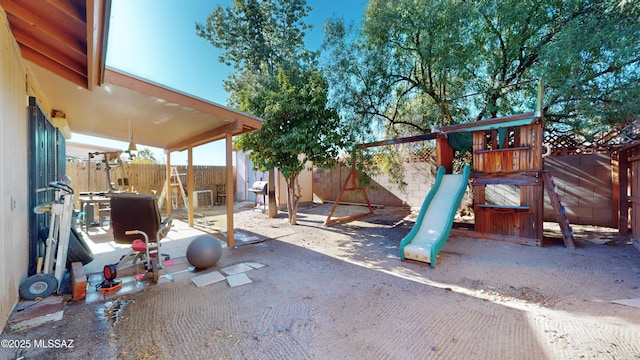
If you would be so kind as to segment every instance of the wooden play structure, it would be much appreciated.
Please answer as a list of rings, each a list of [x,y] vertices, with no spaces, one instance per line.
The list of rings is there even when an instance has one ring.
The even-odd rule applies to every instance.
[[[552,176],[544,168],[544,120],[541,109],[542,89],[540,84],[537,112],[533,112],[446,126],[437,129],[437,162],[451,172],[454,151],[448,143],[447,134],[459,132],[469,132],[473,138],[473,168],[471,176],[473,192],[475,221],[473,230],[453,229],[450,235],[504,241],[527,245],[543,246],[543,227],[544,193],[547,192],[562,232],[565,246],[570,249],[574,249],[573,235],[559,197],[556,192]],[[520,200],[516,203],[502,204],[489,202],[487,198],[488,187],[494,187],[504,184],[517,192]]]
[[[370,202],[366,192],[366,189],[358,184],[358,173],[354,166],[347,177],[341,190],[335,201],[333,206],[325,222],[325,225],[329,225],[334,223],[351,221],[362,217],[374,213],[373,207]],[[346,192],[361,192],[365,200],[368,211],[353,215],[336,218],[332,218],[337,207],[340,203],[343,195]]]
[[[455,132],[470,132],[473,137],[473,170],[471,175],[473,192],[475,221],[473,231],[453,229],[451,235],[505,241],[528,245],[543,246],[543,217],[544,195],[546,189],[562,230],[565,245],[569,248],[574,248],[571,230],[564,215],[564,209],[556,192],[551,175],[544,170],[543,151],[543,117],[533,113],[526,113],[505,117],[488,119],[470,123],[446,126],[438,129],[437,146],[439,164],[452,169],[453,152],[446,139],[447,134]],[[506,185],[516,189],[519,194],[519,204],[496,204],[487,202],[487,186]]]
[[[573,234],[552,177],[550,173],[544,169],[544,158],[549,152],[549,147],[543,144],[544,138],[544,120],[542,112],[542,84],[539,88],[537,110],[532,112],[488,119],[473,122],[440,127],[432,133],[410,138],[397,139],[361,145],[361,148],[432,139],[436,140],[436,165],[445,167],[447,173],[453,173],[454,150],[449,143],[448,136],[454,133],[469,133],[473,140],[473,166],[471,175],[475,219],[473,229],[453,229],[450,235],[455,236],[503,241],[534,246],[544,246],[543,232],[545,191],[547,193],[561,230],[565,246],[570,249],[574,249]],[[340,220],[351,220],[373,212],[364,188],[356,187],[357,172],[352,169],[326,222],[326,224]],[[363,191],[370,212],[332,221],[331,217],[344,191]],[[504,203],[493,201],[487,195],[500,187],[508,189],[516,198]]]
[[[351,221],[374,213],[374,208],[369,199],[365,188],[359,183],[358,178],[359,175],[354,164],[352,164],[350,172],[345,181],[338,195],[330,212],[325,221],[325,225],[329,225],[334,223]],[[336,218],[332,218],[337,207],[341,202],[342,196],[347,192],[360,192],[365,200],[367,208],[367,211],[353,215]],[[379,146],[392,145],[435,139],[435,134],[424,134],[415,136],[393,139],[361,144],[357,147],[360,149],[370,148]]]

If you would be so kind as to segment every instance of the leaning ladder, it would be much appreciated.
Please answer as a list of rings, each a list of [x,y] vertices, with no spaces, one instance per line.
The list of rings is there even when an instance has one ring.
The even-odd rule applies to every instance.
[[[549,171],[543,171],[543,182],[549,196],[551,204],[553,208],[562,233],[563,238],[565,245],[568,249],[574,250],[575,248],[572,229],[566,216],[565,207],[561,203],[560,196],[557,194],[556,187],[554,180]]]
[[[181,179],[181,174],[177,173],[177,168],[173,167],[171,169],[170,183],[168,185],[166,180],[161,194],[158,200],[158,208],[161,210],[166,198],[169,204],[168,196],[173,196],[173,188],[176,187],[178,188],[184,204],[187,206],[188,202]],[[172,208],[177,208],[177,204],[172,204]],[[171,191],[168,190],[170,185]]]

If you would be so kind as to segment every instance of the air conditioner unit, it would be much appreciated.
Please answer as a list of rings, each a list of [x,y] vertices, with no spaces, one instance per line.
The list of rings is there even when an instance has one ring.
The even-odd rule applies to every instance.
[[[195,191],[194,194],[194,206],[197,207],[208,207],[213,206],[213,194],[211,190],[202,190],[200,191]]]

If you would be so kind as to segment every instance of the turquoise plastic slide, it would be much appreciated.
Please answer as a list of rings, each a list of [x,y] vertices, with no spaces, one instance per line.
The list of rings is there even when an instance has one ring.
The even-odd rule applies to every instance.
[[[445,244],[451,231],[455,214],[466,191],[471,170],[469,165],[465,165],[461,174],[445,174],[445,168],[440,166],[437,171],[435,182],[424,201],[415,224],[409,233],[400,242],[400,260],[409,259],[430,263],[431,267],[435,267],[437,255]]]

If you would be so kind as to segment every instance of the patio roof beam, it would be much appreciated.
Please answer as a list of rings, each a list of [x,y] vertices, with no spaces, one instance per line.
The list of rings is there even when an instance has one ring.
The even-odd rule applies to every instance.
[[[227,132],[226,137],[226,174],[227,178],[226,183],[226,194],[227,222],[227,245],[229,248],[233,248],[235,243],[234,235],[234,185],[235,181],[233,169],[232,158],[233,151],[232,144],[232,133]]]
[[[196,146],[219,140],[224,139],[228,133],[235,134],[241,133],[243,128],[243,120],[237,120],[224,126],[222,126],[205,132],[188,139],[179,142],[169,147],[169,151],[181,151],[185,150],[191,146]]]
[[[108,36],[108,29],[111,6],[111,0],[91,0],[87,1],[86,16],[87,48],[86,60],[87,62],[87,86],[88,90],[93,91],[94,87],[103,83],[106,58],[105,57],[107,44],[106,40]]]

